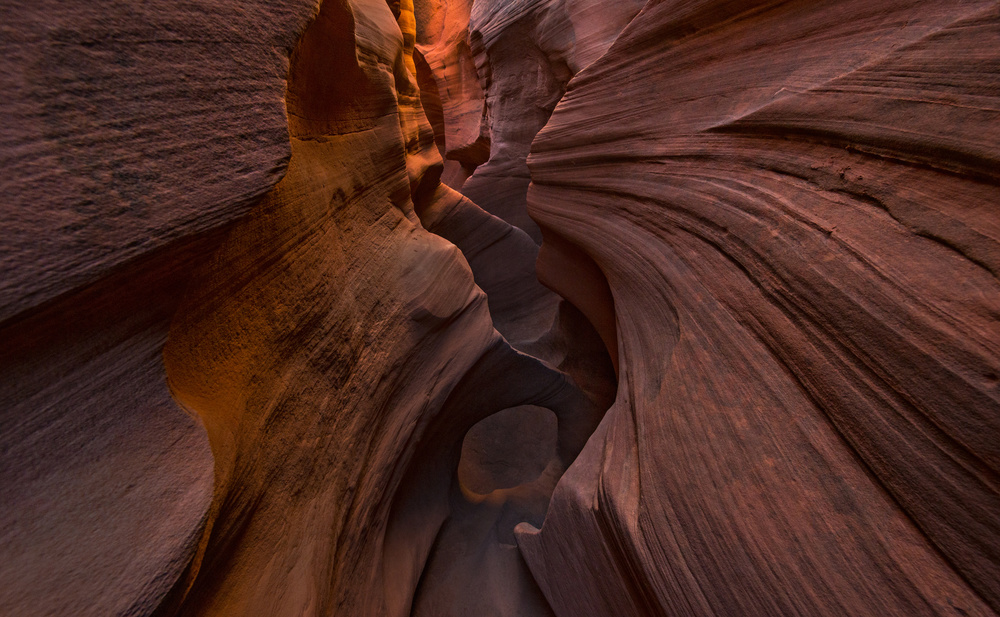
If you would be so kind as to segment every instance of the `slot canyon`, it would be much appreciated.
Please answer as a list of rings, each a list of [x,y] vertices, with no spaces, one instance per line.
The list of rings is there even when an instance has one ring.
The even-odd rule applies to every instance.
[[[1000,616],[1000,3],[995,0],[88,0],[2,1],[0,97],[0,617],[250,617]]]

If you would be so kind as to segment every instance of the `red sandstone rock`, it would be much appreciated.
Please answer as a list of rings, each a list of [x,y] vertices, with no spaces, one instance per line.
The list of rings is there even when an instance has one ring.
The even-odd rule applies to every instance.
[[[531,216],[593,259],[610,284],[616,327],[620,392],[599,431],[558,486],[541,533],[524,527],[517,542],[557,615],[691,614],[994,614],[1000,607],[1000,450],[1000,326],[1000,285],[997,280],[1000,117],[1000,16],[994,3],[827,3],[650,2],[606,54],[577,77],[532,148]],[[582,293],[573,260],[555,246],[540,257],[547,282],[570,297]]]
[[[184,571],[197,546],[212,493],[212,458],[202,426],[172,402],[160,356],[169,324],[193,268],[216,249],[224,230],[280,179],[289,152],[284,105],[288,53],[311,15],[313,3],[153,2],[127,4],[105,1],[8,3],[3,6],[0,118],[0,213],[0,608],[5,616],[151,614]]]
[[[643,3],[637,0],[598,3],[593,0],[532,0],[513,2],[477,0],[471,10],[470,36],[471,48],[485,95],[485,115],[489,121],[490,156],[462,186],[462,192],[485,210],[526,231],[538,244],[542,241],[537,227],[527,214],[525,196],[530,181],[525,161],[533,138],[547,121],[550,113],[564,92],[566,84],[573,75],[602,54]]]
[[[486,292],[496,328],[515,347],[565,371],[593,397],[594,402],[559,412],[558,456],[552,457],[538,481],[480,496],[462,482],[463,492],[452,495],[452,516],[442,530],[425,570],[414,609],[416,615],[546,615],[551,613],[513,547],[512,526],[518,521],[542,521],[554,483],[588,438],[613,398],[613,376],[601,343],[579,313],[537,282],[534,270],[538,249],[534,240],[510,222],[530,231],[535,227],[526,217],[523,190],[528,186],[524,160],[529,142],[547,116],[568,73],[547,92],[523,91],[525,71],[546,72],[576,50],[556,49],[554,41],[574,38],[573,23],[565,17],[565,7],[539,3],[535,6],[487,7],[494,14],[479,21],[493,29],[488,45],[479,51],[480,62],[489,58],[485,51],[493,48],[492,65],[480,66],[482,81],[491,87],[495,105],[505,105],[505,117],[483,110],[483,95],[471,69],[471,52],[466,41],[470,8],[465,4],[418,3],[418,47],[428,62],[421,85],[422,95],[444,156],[461,161],[465,171],[485,161],[492,135],[493,157],[462,190],[486,188],[478,197],[505,220],[487,214],[471,201],[444,201],[431,210],[419,212],[424,226],[456,244],[469,260],[478,285]],[[545,414],[500,414],[482,421],[465,440],[466,451],[490,452],[498,441],[522,449],[519,458],[507,455],[502,459],[529,464],[537,458],[522,435],[544,434],[547,428]],[[481,171],[499,168],[518,169],[517,177],[497,176],[482,184]],[[607,29],[614,26],[614,10],[588,24]],[[453,175],[446,163],[444,180],[458,187],[465,177]],[[508,184],[523,194],[505,203]],[[499,88],[521,92],[515,96],[499,95]],[[514,152],[513,167],[501,160]],[[482,43],[482,33],[475,31],[472,41]],[[596,44],[592,39],[581,46],[593,50]],[[476,3],[474,10],[483,15],[483,3]],[[527,473],[516,466],[507,473]],[[588,25],[577,25],[581,33]]]
[[[4,6],[3,124],[0,134],[0,164],[3,168],[4,224],[0,257],[4,275],[0,283],[0,319],[4,320],[106,275],[111,269],[160,248],[232,222],[280,179],[289,154],[284,104],[287,55],[315,7],[314,1],[290,0],[280,3],[192,2],[181,5],[160,0],[129,5],[108,1],[80,2],[45,0]]]
[[[0,159],[5,163],[0,295],[0,466],[0,607],[9,614],[324,615],[995,614],[1000,604],[1000,504],[997,451],[1000,297],[997,201],[998,11],[986,2],[651,2],[607,51],[640,4],[594,0],[500,2],[343,0],[275,5],[72,3],[48,1],[6,10]],[[531,222],[525,213],[528,146],[548,121],[532,148]],[[499,215],[438,184],[440,176]]]
[[[428,117],[435,126],[441,152],[445,160],[446,170],[465,176],[488,159],[490,150],[489,120],[485,113],[484,98],[469,42],[469,22],[472,0],[417,0],[415,4],[417,61],[417,74],[420,80],[421,95]],[[449,170],[449,163],[465,169],[465,174],[458,169]],[[452,184],[459,187],[464,178]]]
[[[191,573],[183,614],[297,615],[301,614],[408,615],[434,542],[453,508],[456,473],[464,432],[491,413],[526,404],[541,405],[563,416],[582,405],[583,396],[564,376],[509,347],[493,329],[485,298],[456,247],[422,229],[415,211],[436,212],[438,201],[459,198],[446,189],[436,190],[437,157],[429,124],[422,118],[409,58],[413,43],[412,10],[403,2],[396,16],[381,2],[326,2],[292,57],[288,94],[292,155],[287,175],[235,229],[190,289],[174,320],[165,354],[169,378],[179,401],[203,418],[216,460],[216,486],[207,535]],[[518,520],[506,522],[509,536]]]
[[[267,128],[268,119],[253,102],[267,87],[239,99],[250,108],[225,109],[226,99],[196,103],[196,84],[175,93],[185,129],[172,136],[168,119],[141,117],[134,128],[168,154],[144,160],[141,140],[120,142],[113,132],[87,136],[31,135],[28,127],[5,126],[6,152],[22,180],[26,169],[69,179],[56,195],[50,185],[20,185],[9,213],[15,232],[5,235],[11,309],[22,313],[4,322],[4,443],[3,608],[18,614],[332,614],[406,614],[436,535],[449,513],[464,433],[491,412],[535,403],[567,418],[586,401],[566,377],[508,346],[493,329],[485,298],[456,247],[422,229],[414,210],[438,212],[437,202],[461,198],[436,186],[440,165],[413,79],[414,18],[409,5],[328,0],[297,44],[288,76],[286,130],[279,106],[280,130],[245,162],[232,154],[227,125],[195,126],[198,108],[223,113],[247,135]],[[168,76],[161,64],[194,52],[162,31],[145,35],[173,51],[139,59],[133,72],[110,65],[140,35],[104,28],[90,38],[85,28],[62,53],[98,51],[84,78],[111,72],[102,97],[136,106]],[[51,229],[58,215],[26,211],[29,197],[55,208],[91,197],[95,224],[107,249],[60,250],[45,254],[25,240]],[[84,156],[98,165],[148,166],[152,214],[120,203],[120,192],[81,173],[30,155],[64,147],[66,157]],[[261,22],[241,65],[223,67],[203,89],[254,78],[256,53],[278,66],[268,87],[281,86],[285,61],[270,44],[306,22],[289,11],[286,22]],[[87,112],[95,94],[57,84],[53,97],[80,96],[73,102]],[[550,472],[528,506],[541,513],[557,477]],[[152,4],[142,16],[156,26],[183,18]],[[239,184],[238,189],[187,167],[198,164]],[[579,431],[571,431],[558,452],[583,447]],[[545,605],[521,561],[521,577]],[[89,129],[77,113],[66,129]],[[77,242],[65,232],[52,234],[57,244]],[[15,97],[13,112],[36,112]],[[66,290],[66,295],[44,306],[24,310]],[[507,536],[523,517],[505,517]],[[537,250],[528,238],[527,271]],[[170,332],[163,366],[159,357],[169,325]],[[528,288],[555,297],[528,278]],[[510,539],[505,554],[521,560]],[[524,322],[511,308],[506,322]],[[187,23],[185,37],[203,31]],[[243,217],[255,196],[267,194]],[[204,129],[216,139],[198,141]]]
[[[477,283],[486,293],[496,329],[518,350],[531,354],[564,372],[588,394],[549,408],[557,419],[557,434],[551,435],[551,413],[537,407],[515,408],[480,421],[464,439],[462,452],[478,454],[461,459],[450,497],[450,517],[441,530],[423,572],[414,605],[414,615],[548,615],[552,613],[517,551],[513,536],[513,527],[524,520],[541,524],[555,483],[580,451],[614,398],[614,374],[600,339],[578,311],[538,283],[533,272],[539,247],[522,231],[480,209],[471,202],[442,187],[442,197],[418,212],[427,229],[455,243],[467,258]],[[504,481],[512,475],[526,480],[517,484]]]

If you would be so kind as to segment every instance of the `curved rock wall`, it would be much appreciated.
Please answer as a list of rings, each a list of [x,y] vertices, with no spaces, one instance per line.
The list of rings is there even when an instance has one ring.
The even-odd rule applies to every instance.
[[[413,205],[428,216],[460,197],[436,186],[440,165],[412,76],[415,23],[412,6],[333,1],[282,9],[190,6],[187,13],[152,3],[134,15],[105,5],[60,12],[66,26],[52,30],[36,11],[12,12],[20,37],[10,40],[11,57],[29,63],[56,53],[64,61],[8,74],[12,96],[3,136],[12,171],[4,239],[10,318],[3,323],[4,360],[3,607],[17,614],[326,614],[345,606],[354,614],[407,614],[420,574],[449,506],[464,432],[492,412],[532,403],[566,416],[589,403],[565,376],[511,349],[497,334],[466,261],[452,245],[422,229]],[[143,204],[128,202],[112,171],[120,167]],[[298,42],[292,58],[273,47]],[[532,321],[511,308],[507,322]],[[197,62],[206,44],[216,55]],[[36,127],[60,122],[61,133]]]
[[[470,43],[485,96],[485,114],[489,122],[490,156],[462,186],[462,192],[484,209],[527,232],[538,243],[542,242],[538,228],[528,216],[525,197],[530,178],[525,161],[533,138],[546,123],[552,110],[565,91],[566,84],[575,73],[602,54],[643,4],[637,0],[597,3],[590,0],[519,0],[515,2],[477,0],[472,7],[470,21]]]
[[[0,293],[0,609],[15,615],[785,615],[994,615],[1000,608],[1000,379],[999,215],[1000,11],[991,2],[792,2],[545,0],[333,0],[255,4],[146,2],[142,6],[45,0],[4,10],[0,158],[5,164]]]
[[[212,457],[202,425],[172,402],[161,357],[169,325],[193,269],[214,252],[227,228],[279,181],[289,155],[284,100],[289,52],[315,9],[312,2],[190,2],[182,4],[154,1],[141,3],[48,1],[3,4],[0,134],[0,214],[0,610],[9,616],[151,614],[188,566],[200,538],[212,493]]]
[[[288,97],[292,154],[285,178],[236,227],[192,284],[173,321],[165,354],[168,376],[177,400],[204,420],[215,459],[215,493],[206,534],[192,568],[182,614],[299,615],[304,614],[407,615],[437,537],[455,502],[452,494],[464,432],[491,413],[526,404],[540,405],[566,416],[586,402],[567,377],[514,350],[494,330],[485,299],[461,253],[450,243],[424,230],[416,213],[427,219],[462,198],[436,185],[440,167],[430,127],[421,114],[411,57],[415,33],[412,8],[404,1],[393,10],[381,2],[326,0],[292,56]]]
[[[993,614],[1000,606],[999,434],[1000,292],[996,271],[1000,73],[996,71],[1000,16],[994,3],[841,3],[651,2],[602,58],[579,75],[532,147],[530,212],[540,225],[588,255],[606,276],[613,298],[620,371],[618,400],[574,467],[560,484],[541,533],[525,528],[518,541],[557,614]],[[540,272],[566,296],[577,293],[578,271],[557,244],[541,254]]]

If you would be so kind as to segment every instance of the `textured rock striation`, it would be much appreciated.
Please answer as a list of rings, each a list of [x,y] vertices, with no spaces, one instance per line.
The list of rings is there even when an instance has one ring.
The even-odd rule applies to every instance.
[[[1000,14],[995,3],[845,2],[827,3],[650,2],[604,56],[579,74],[532,147],[530,213],[556,242],[542,248],[538,272],[568,298],[597,285],[590,260],[576,267],[576,254],[583,252],[606,278],[613,301],[591,309],[598,314],[614,313],[619,373],[618,399],[581,456],[559,484],[542,530],[522,529],[517,541],[557,614],[994,614],[1000,607],[999,433],[1000,289],[997,278],[1000,117]]]
[[[473,515],[452,528],[483,527],[489,553],[502,561],[488,606],[502,601],[508,582],[519,576],[525,597],[508,611],[543,610],[546,604],[512,541],[513,526],[525,519],[540,525],[554,483],[593,429],[602,411],[569,377],[600,375],[603,400],[613,386],[594,338],[541,340],[571,322],[586,331],[589,325],[533,279],[536,246],[527,236],[437,183],[442,169],[414,79],[415,15],[409,3],[330,1],[243,16],[236,7],[193,7],[179,14],[157,4],[110,22],[71,10],[54,36],[31,10],[14,14],[25,38],[11,41],[12,56],[32,60],[31,46],[64,59],[37,76],[49,89],[19,83],[12,72],[10,115],[25,120],[4,127],[4,151],[15,172],[4,247],[9,319],[4,322],[4,432],[3,606],[19,615],[72,614],[407,614],[442,524],[459,507]],[[464,434],[477,422],[506,409],[531,426],[559,417],[559,426],[522,491],[507,483],[497,495],[463,494],[458,477]],[[213,42],[212,27],[241,34],[207,67],[183,65]],[[492,291],[498,326],[519,346],[543,349],[559,371],[515,350],[498,334],[477,283]],[[419,219],[464,247],[476,272],[454,246],[425,230]],[[460,615],[468,597],[434,603]],[[467,460],[489,479],[487,458]],[[31,242],[55,229],[50,245]],[[62,133],[35,128],[60,121]],[[506,529],[502,546],[492,528]]]
[[[996,615],[1000,610],[1000,116],[1000,13],[995,2],[632,0],[352,0],[122,4],[46,0],[3,9],[0,136],[3,230],[0,234],[0,612],[13,615],[512,616],[647,615]]]
[[[415,4],[416,32],[415,66],[423,108],[434,129],[437,146],[444,160],[442,182],[458,189],[476,167],[488,160],[490,151],[490,129],[483,93],[469,41],[469,22],[472,0],[417,0]]]
[[[538,243],[542,242],[538,228],[527,215],[526,194],[530,180],[526,160],[532,141],[565,91],[567,81],[582,68],[601,55],[643,4],[640,0],[623,0],[619,2],[595,2],[591,0],[520,0],[513,2],[478,0],[472,6],[470,21],[470,42],[485,96],[485,115],[489,120],[490,156],[462,186],[462,192],[481,207],[527,232]]]
[[[413,43],[413,12],[404,2],[395,16],[384,3],[327,2],[301,39],[291,62],[288,93],[292,155],[287,175],[234,230],[191,287],[175,319],[165,354],[169,378],[179,401],[204,420],[217,465],[210,525],[183,607],[185,614],[300,614],[407,615],[427,558],[449,507],[464,432],[491,413],[531,403],[566,415],[586,400],[563,375],[512,349],[493,328],[484,297],[457,248],[422,228],[416,212],[427,216],[462,198],[445,188],[435,189],[439,164],[430,127],[422,118],[409,59]]]
[[[0,136],[2,227],[0,231],[0,558],[0,612],[11,615],[68,615],[151,614],[188,565],[199,541],[212,495],[212,457],[203,427],[171,400],[161,356],[169,325],[192,270],[212,253],[227,228],[280,179],[289,154],[284,104],[288,53],[314,10],[312,3],[160,2],[41,2],[3,5]]]

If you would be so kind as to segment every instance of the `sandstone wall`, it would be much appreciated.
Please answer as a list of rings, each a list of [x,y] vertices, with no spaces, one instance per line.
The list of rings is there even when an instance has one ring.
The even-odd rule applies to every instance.
[[[559,485],[542,532],[524,528],[518,542],[557,614],[992,614],[1000,607],[998,458],[1000,297],[997,275],[998,121],[1000,16],[994,3],[843,3],[650,2],[603,57],[577,76],[532,148],[529,212],[558,242],[541,251],[539,275],[567,297],[576,294],[590,267],[576,268],[561,246],[579,249],[597,264],[611,288],[615,320],[619,373],[618,398],[595,437]]]
[[[993,2],[637,0],[334,0],[247,4],[46,0],[4,8],[0,156],[3,163],[0,245],[0,613],[15,615],[785,615],[993,615],[1000,611],[1000,214],[1000,57],[1000,12]]]

